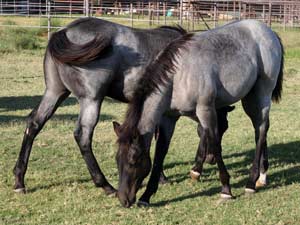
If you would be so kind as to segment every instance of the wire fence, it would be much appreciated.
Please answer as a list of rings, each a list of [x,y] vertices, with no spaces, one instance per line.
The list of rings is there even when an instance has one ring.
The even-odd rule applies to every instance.
[[[113,1],[103,0],[22,0],[0,0],[0,19],[4,17],[10,17],[45,18],[48,24],[26,24],[21,21],[16,24],[6,24],[0,21],[0,26],[13,27],[17,26],[34,28],[36,27],[48,29],[49,35],[52,28],[57,28],[53,22],[54,18],[66,18],[87,17],[91,16],[119,22],[133,27],[148,24],[149,27],[153,26],[176,23],[182,25],[187,29],[191,31],[196,30],[207,29],[233,20],[250,19],[255,19],[260,20],[266,23],[270,26],[279,26],[285,29],[289,27],[300,27],[300,0],[296,1],[280,1],[276,0],[262,1],[254,1],[250,0],[246,1],[235,0],[227,1],[178,0],[168,1],[144,1],[133,0],[131,1],[118,0]]]

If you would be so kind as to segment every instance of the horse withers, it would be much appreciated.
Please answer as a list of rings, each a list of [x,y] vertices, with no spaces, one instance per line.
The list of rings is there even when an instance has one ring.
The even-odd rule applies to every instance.
[[[119,149],[117,155],[117,162],[120,175],[118,195],[121,204],[126,207],[130,207],[135,201],[137,193],[145,177],[149,174],[151,167],[151,161],[149,152],[152,138],[156,125],[160,122],[163,115],[178,119],[181,116],[187,116],[198,122],[201,132],[200,151],[207,155],[212,155],[215,159],[220,172],[220,179],[222,184],[221,197],[226,199],[232,197],[229,179],[230,177],[224,164],[221,153],[220,135],[218,129],[217,110],[241,100],[245,112],[251,119],[255,132],[256,151],[246,188],[246,192],[255,192],[255,185],[261,172],[264,176],[268,168],[267,147],[267,133],[269,126],[269,113],[272,100],[276,102],[280,101],[282,89],[284,53],[282,44],[279,37],[263,23],[253,20],[244,20],[226,25],[222,27],[205,32],[185,35],[169,44],[157,57],[155,61],[146,68],[145,74],[139,83],[128,109],[124,123],[115,129],[118,136]],[[139,199],[139,203],[148,205],[151,197],[158,189],[158,178],[151,175],[145,191]],[[154,158],[153,166],[161,168],[165,154]]]

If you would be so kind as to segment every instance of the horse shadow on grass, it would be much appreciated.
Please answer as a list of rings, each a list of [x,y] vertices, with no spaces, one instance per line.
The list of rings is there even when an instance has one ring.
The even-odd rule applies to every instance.
[[[272,189],[277,188],[284,185],[289,185],[295,183],[300,183],[300,165],[300,141],[295,141],[289,143],[273,145],[269,147],[269,152],[270,168],[274,164],[276,168],[283,167],[279,171],[272,173],[268,175],[268,180],[272,182],[265,187],[258,191],[266,191]],[[234,170],[243,171],[247,174],[249,174],[248,166],[252,163],[254,153],[254,149],[251,149],[245,152],[229,154],[226,158],[239,157],[244,156],[242,161],[233,163],[226,165],[229,172]],[[170,203],[183,201],[188,199],[201,197],[202,196],[211,196],[220,193],[221,185],[218,187],[213,187],[207,190],[173,198],[174,199],[165,200],[161,201],[151,204],[151,206],[156,207],[160,207]],[[246,178],[236,183],[232,183],[231,185],[233,189],[238,188],[245,187],[248,179],[248,175]],[[283,168],[287,164],[293,165],[289,168]],[[188,164],[191,162],[183,162],[183,164]],[[187,175],[185,179],[190,179]],[[180,174],[179,181],[182,179]],[[240,196],[234,196],[238,198]],[[176,163],[177,165],[180,163]]]
[[[82,184],[90,182],[92,182],[92,180],[87,178],[80,178],[78,179],[71,179],[65,180],[62,182],[54,182],[50,184],[46,184],[38,185],[32,188],[28,188],[26,191],[26,193],[33,193],[40,190],[46,190],[60,186],[64,185],[66,186],[70,186],[75,183]]]

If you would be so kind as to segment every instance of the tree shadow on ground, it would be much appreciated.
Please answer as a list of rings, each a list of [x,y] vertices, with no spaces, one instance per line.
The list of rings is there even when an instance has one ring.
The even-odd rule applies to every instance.
[[[42,98],[42,96],[38,95],[34,96],[8,96],[0,97],[0,112],[6,112],[19,110],[23,110],[32,109],[37,106],[40,102]],[[58,107],[70,106],[78,104],[77,98],[73,97],[69,97]],[[107,96],[104,100],[104,101],[110,103],[115,103],[117,104],[121,102],[118,102],[118,101],[108,97]]]
[[[42,96],[12,96],[10,97],[0,97],[0,112],[7,112],[19,110],[23,110],[32,109],[37,106],[40,102],[42,98]],[[26,120],[27,116],[27,115],[22,116],[8,115],[0,115],[0,124],[2,124],[14,122],[22,122]],[[79,115],[75,114],[57,114],[59,115],[54,114],[54,115],[51,119],[51,120],[68,121],[76,121]],[[61,105],[60,107],[76,105],[78,100],[74,97],[68,97]],[[114,119],[115,118],[111,115],[101,113],[100,117],[100,121],[105,121]],[[113,100],[108,100],[108,101],[112,102],[116,102]]]
[[[7,97],[0,97],[0,112],[4,112],[20,110],[32,109],[37,106],[40,102],[42,98],[42,96],[11,96]],[[77,104],[77,102],[76,98],[72,97],[69,97],[64,101],[60,107],[63,106],[68,106]]]
[[[0,124],[15,123],[26,122],[27,116],[18,116],[4,115],[0,115]],[[59,115],[55,115],[49,120],[56,121],[77,121],[78,117],[78,115],[76,114],[57,114]],[[111,115],[105,114],[102,113],[100,116],[99,121],[107,121],[115,119],[115,117]]]
[[[288,185],[295,183],[300,183],[300,172],[299,174],[300,167],[299,162],[300,164],[300,141],[290,142],[291,143],[279,144],[273,145],[269,147],[269,152],[270,166],[272,169],[272,164],[275,165],[278,171],[268,175],[268,180],[272,182],[265,187],[259,191],[265,191],[271,189],[277,188],[281,186]],[[167,200],[161,201],[151,204],[151,206],[156,207],[160,207],[170,203],[183,201],[188,199],[195,198],[203,196],[211,196],[220,193],[221,186],[219,187],[213,187],[207,190],[177,197]],[[236,163],[228,164],[227,167],[230,174],[230,170],[245,170],[245,169],[249,163],[252,163],[253,153],[254,155],[254,149],[252,149],[242,153],[235,153],[228,155],[228,158],[244,156],[242,161]],[[232,188],[238,188],[245,187],[248,177],[236,183],[231,184]],[[289,168],[283,168],[287,164],[294,165]],[[178,176],[179,181],[183,180],[180,173]],[[183,162],[183,164],[187,164],[187,162]],[[177,166],[180,163],[176,163]],[[283,169],[279,169],[280,166]],[[249,173],[248,169],[246,173]]]

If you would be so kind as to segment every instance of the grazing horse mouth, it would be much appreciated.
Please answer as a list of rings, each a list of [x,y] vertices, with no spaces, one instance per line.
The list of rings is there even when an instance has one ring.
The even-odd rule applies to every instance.
[[[120,195],[118,192],[117,197],[118,195],[119,200],[123,207],[128,208],[130,208],[136,201],[136,196],[134,196],[134,197],[130,199],[129,197],[125,195]]]

